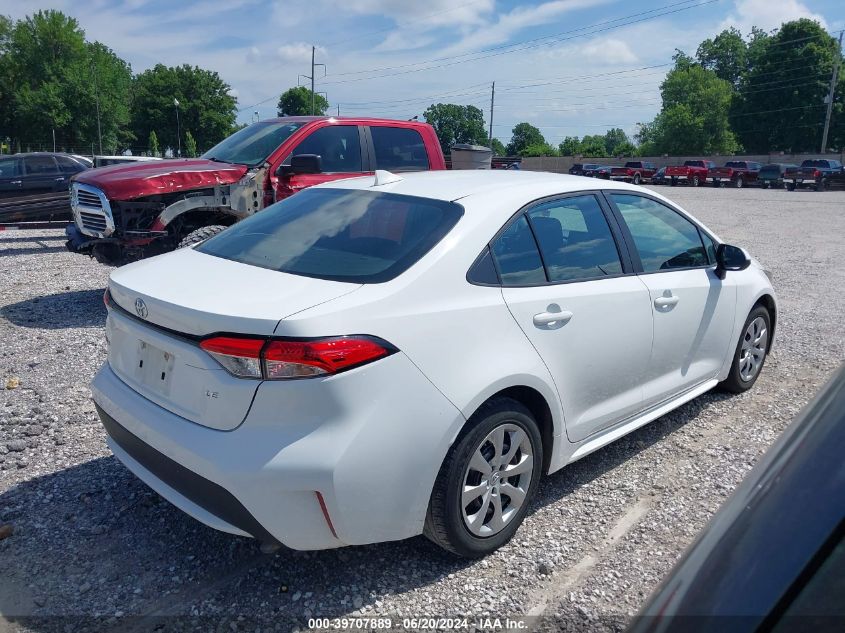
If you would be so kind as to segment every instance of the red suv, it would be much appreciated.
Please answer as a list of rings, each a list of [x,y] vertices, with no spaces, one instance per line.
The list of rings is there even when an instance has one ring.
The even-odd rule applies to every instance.
[[[370,174],[377,169],[395,172],[446,169],[446,165],[435,131],[430,125],[421,122],[360,118],[308,117],[286,117],[257,122],[233,134],[196,159],[182,159],[118,165],[90,170],[73,177],[70,196],[75,222],[67,228],[68,250],[91,254],[103,263],[121,263],[201,241],[230,225],[302,189],[328,181]]]

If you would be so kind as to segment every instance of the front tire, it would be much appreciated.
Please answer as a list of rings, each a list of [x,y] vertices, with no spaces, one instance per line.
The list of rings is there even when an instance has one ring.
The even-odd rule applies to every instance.
[[[744,180],[742,176],[738,176],[734,181],[734,188],[738,188],[739,189],[744,187]]]
[[[505,397],[499,397],[487,402],[472,416],[444,459],[433,488],[424,527],[425,536],[441,547],[461,557],[478,558],[491,553],[509,541],[522,523],[537,489],[543,460],[543,448],[539,428],[530,411],[519,402]]]
[[[226,229],[228,227],[221,225],[209,225],[195,230],[187,234],[179,243],[177,248],[182,248],[191,246],[202,242]]]
[[[640,185],[641,183],[641,178],[639,174],[635,174],[633,178],[633,184],[636,185]]]
[[[700,178],[696,175],[692,177],[692,181],[691,182],[693,187],[698,187],[700,183],[699,179]]]
[[[761,372],[767,356],[769,343],[771,336],[771,317],[767,309],[762,306],[757,306],[749,314],[741,331],[741,336],[738,342],[727,379],[719,385],[724,389],[733,393],[739,393],[749,390],[755,383]]]

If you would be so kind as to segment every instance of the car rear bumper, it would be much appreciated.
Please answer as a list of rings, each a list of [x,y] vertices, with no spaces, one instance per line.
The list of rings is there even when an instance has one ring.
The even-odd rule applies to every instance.
[[[421,534],[431,490],[442,460],[465,419],[401,352],[374,363],[330,378],[262,383],[243,424],[231,431],[214,430],[181,418],[140,395],[123,382],[106,363],[92,382],[92,393],[114,453],[136,476],[180,509],[213,528],[305,550],[402,539]]]

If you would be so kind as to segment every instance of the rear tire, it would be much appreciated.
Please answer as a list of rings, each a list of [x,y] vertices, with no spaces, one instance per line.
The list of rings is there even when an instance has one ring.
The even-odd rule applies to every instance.
[[[692,179],[691,183],[693,187],[698,187],[700,183],[699,178],[696,174],[692,178]]]
[[[757,306],[749,314],[741,330],[741,334],[732,360],[729,376],[719,385],[722,389],[734,393],[740,393],[748,390],[754,385],[762,370],[766,359],[771,338],[771,317],[767,309],[762,306]]]
[[[738,188],[739,189],[744,187],[744,180],[742,176],[738,176],[734,181],[733,184],[734,188]]]
[[[827,180],[823,178],[816,182],[815,189],[817,191],[825,191],[825,190],[827,186]]]
[[[520,403],[510,398],[500,397],[486,402],[470,419],[450,449],[441,467],[433,488],[424,526],[424,535],[439,546],[461,557],[476,558],[489,554],[508,542],[520,526],[536,493],[543,461],[543,448],[539,428],[530,411]],[[518,474],[507,476],[503,474],[516,469]],[[512,459],[502,463],[512,451]],[[494,438],[500,438],[498,448]]]
[[[183,248],[198,244],[216,235],[228,227],[221,225],[210,225],[195,230],[187,234],[179,243],[177,248]]]
[[[633,178],[633,184],[636,185],[640,185],[641,181],[641,179],[640,174],[635,174]]]

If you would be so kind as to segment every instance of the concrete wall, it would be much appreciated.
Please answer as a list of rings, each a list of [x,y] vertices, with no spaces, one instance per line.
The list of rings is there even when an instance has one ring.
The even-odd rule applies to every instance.
[[[570,167],[575,163],[593,163],[605,165],[617,165],[622,166],[627,160],[640,160],[653,162],[659,167],[682,164],[686,160],[706,159],[714,161],[717,165],[721,165],[730,160],[746,160],[759,162],[763,164],[770,163],[789,163],[800,164],[804,159],[821,158],[826,158],[840,161],[845,163],[845,153],[839,154],[791,154],[774,153],[763,155],[727,156],[675,156],[671,157],[665,156],[626,158],[596,158],[572,157],[527,157],[522,159],[521,168],[534,171],[544,171],[558,173],[567,173]]]

